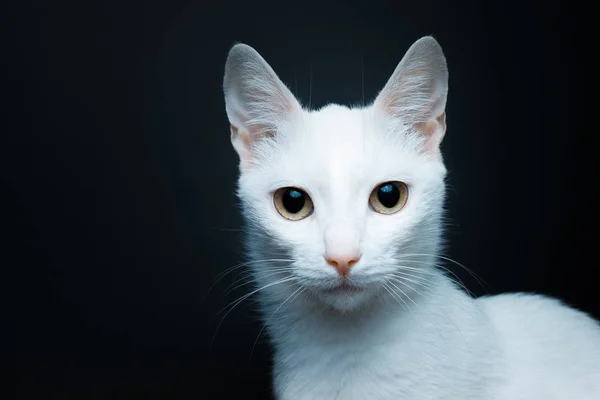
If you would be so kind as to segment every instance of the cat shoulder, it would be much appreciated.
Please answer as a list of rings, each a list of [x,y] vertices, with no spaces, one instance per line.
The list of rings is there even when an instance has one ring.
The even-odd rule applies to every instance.
[[[492,317],[513,319],[517,318],[520,319],[527,318],[530,322],[546,320],[558,323],[570,323],[579,321],[600,329],[600,322],[596,320],[586,313],[556,298],[540,294],[520,292],[521,293],[506,293],[494,295],[488,295],[480,297],[475,301]]]

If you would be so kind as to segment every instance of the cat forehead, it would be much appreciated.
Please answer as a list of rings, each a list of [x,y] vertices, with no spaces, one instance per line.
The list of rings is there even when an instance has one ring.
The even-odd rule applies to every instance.
[[[353,189],[362,184],[372,185],[382,181],[395,179],[409,180],[416,177],[422,168],[417,167],[425,161],[417,150],[419,142],[402,132],[389,133],[374,117],[371,108],[349,108],[337,105],[330,105],[318,111],[304,112],[302,118],[284,132],[285,140],[277,147],[268,149],[268,157],[262,160],[262,171],[270,176],[267,180],[273,182],[273,186],[291,186],[331,188],[342,186]]]
[[[351,109],[347,107],[333,104],[316,111],[305,112],[303,116],[304,117],[300,128],[305,131],[305,144],[324,149],[337,149],[334,154],[340,153],[344,151],[361,151],[359,144],[363,142],[366,136],[365,128],[369,121],[368,111],[364,109]],[[300,136],[296,136],[300,140],[304,139]]]

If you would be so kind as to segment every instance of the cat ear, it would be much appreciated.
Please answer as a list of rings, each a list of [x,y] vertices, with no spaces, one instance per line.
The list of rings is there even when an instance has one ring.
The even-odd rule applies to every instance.
[[[377,114],[386,118],[393,124],[409,125],[425,138],[425,151],[437,151],[446,131],[445,109],[448,87],[448,73],[446,60],[441,47],[433,37],[427,36],[418,40],[411,46],[374,102],[374,108]]]
[[[237,44],[230,50],[226,63],[223,85],[227,115],[231,125],[231,141],[244,166],[252,159],[252,150],[256,142],[266,137],[274,137],[282,125],[301,114],[302,108],[291,92],[281,81],[269,65],[256,50],[246,44]]]

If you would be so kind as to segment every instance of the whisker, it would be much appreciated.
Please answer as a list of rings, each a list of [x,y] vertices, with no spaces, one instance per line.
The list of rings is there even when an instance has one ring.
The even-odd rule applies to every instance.
[[[421,268],[413,267],[406,265],[398,265],[397,263],[398,261],[407,262],[415,262],[435,266],[435,264],[430,263],[417,260],[399,260],[395,263],[387,263],[382,265],[387,266],[391,266],[396,268],[400,268],[402,272],[407,273],[407,271],[415,273],[417,275],[413,275],[424,279],[427,277],[434,277],[439,276],[439,271],[432,270],[425,268]]]
[[[252,260],[237,264],[225,270],[220,273],[215,277],[213,283],[209,287],[203,297],[202,301],[204,301],[210,292],[216,285],[219,281],[232,272],[238,269],[258,263],[284,262],[292,263],[295,260],[287,259],[264,259],[262,260]]]
[[[472,270],[461,263],[448,257],[440,255],[431,254],[417,253],[411,254],[402,254],[402,256],[425,256],[439,258],[453,263],[458,266],[462,268],[471,275],[484,290],[489,293],[488,288],[493,290],[492,286],[483,279]],[[487,289],[484,285],[484,282],[487,285]]]
[[[414,287],[408,286],[404,281],[413,282],[411,283],[423,285],[423,283],[414,281],[412,279],[400,276],[400,275],[393,274],[394,277],[399,280],[397,282],[406,286],[413,290],[422,297],[425,298],[425,296],[418,290]],[[467,341],[462,332],[456,323],[451,317],[452,316],[445,314],[447,313],[442,313],[443,316],[450,321],[450,322],[456,329],[468,348],[471,349]],[[430,288],[430,285],[425,288]]]
[[[459,262],[448,257],[442,256],[438,256],[438,257],[451,262],[459,266],[469,273],[487,293],[487,288],[483,286],[484,282],[490,290],[493,290],[492,286],[481,277],[477,274],[474,271],[463,264]]]
[[[433,287],[429,281],[423,278],[417,276],[411,275],[407,275],[394,273],[391,276],[405,280],[412,283],[416,285],[422,286],[423,288],[428,289]],[[417,281],[410,278],[421,279],[421,281]]]
[[[250,271],[243,271],[239,274],[244,276],[240,277],[242,278],[237,279],[229,285],[219,297],[227,296],[228,294],[232,292],[236,288],[229,290],[231,288],[238,283],[246,279],[252,279],[252,272]]]
[[[394,284],[394,283],[390,281],[391,282],[387,282],[391,285],[399,291],[400,291],[400,293],[410,300],[414,305],[418,307],[417,303],[401,289]]]
[[[382,287],[387,291],[390,295],[404,310],[408,312],[410,308],[406,302],[389,288],[387,284],[388,283],[383,283]]]
[[[300,287],[295,290],[290,296],[283,301],[271,315],[263,324],[253,344],[249,359],[251,359],[255,348],[262,333],[265,328],[276,313],[295,295],[296,295],[290,303],[294,301],[305,289],[306,288]]]
[[[416,282],[407,278],[399,276],[395,276],[396,280],[395,281],[400,284],[403,285],[409,289],[412,290],[422,297],[424,298],[427,296],[425,296],[418,290],[414,287],[407,285],[404,281],[415,283]],[[430,286],[424,286],[426,289],[432,287]]]
[[[295,277],[291,277],[277,281],[271,283],[263,286],[249,293],[242,296],[238,299],[230,303],[226,306],[213,317],[212,321],[220,314],[224,311],[229,308],[229,309],[221,319],[217,327],[214,335],[212,339],[210,348],[212,349],[215,339],[220,328],[222,324],[225,319],[229,314],[238,305],[251,296],[263,290],[278,284],[286,283],[291,281],[295,281]]]
[[[475,297],[472,291],[469,290],[461,279],[451,270],[444,266],[440,264],[432,263],[420,260],[414,260],[404,259],[400,261],[409,262],[420,263],[428,265],[432,265],[452,275],[456,279],[456,283],[460,285],[460,287],[472,296]],[[418,268],[410,267],[404,267],[407,269],[411,269],[417,271],[422,271]]]
[[[252,273],[250,272],[249,271],[250,276],[246,276],[239,279],[232,283],[221,296],[226,296],[232,292],[255,281],[251,277]],[[282,273],[288,272],[292,269],[288,268],[279,268],[272,270],[270,274],[261,275],[261,278],[266,278]],[[240,284],[232,288],[231,289],[232,286],[241,281],[245,279],[249,279],[250,277],[250,281]],[[231,288],[230,290],[227,289]]]
[[[405,265],[403,265],[399,266],[395,264],[391,264],[393,265],[403,269],[403,270],[414,271],[424,275],[433,276],[437,276],[440,274],[437,272],[433,271],[422,268],[418,268]],[[399,261],[406,262],[412,262],[421,263],[429,265],[435,265],[436,264],[432,264],[418,260],[401,260]]]
[[[297,278],[293,277],[282,279],[265,285],[246,294],[231,302],[215,315],[215,317],[217,316],[226,310],[231,306],[232,306],[223,318],[234,308],[240,303],[249,297],[263,290],[278,284],[294,281]]]
[[[240,263],[223,271],[216,276],[215,279],[219,279],[236,269],[246,266],[252,265],[258,263],[281,262],[293,262],[293,260],[291,259],[262,259],[260,260],[253,260]]]

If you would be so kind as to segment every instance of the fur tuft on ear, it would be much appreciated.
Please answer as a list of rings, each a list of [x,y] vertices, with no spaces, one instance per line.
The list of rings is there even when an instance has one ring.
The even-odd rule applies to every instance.
[[[446,131],[445,110],[448,88],[448,73],[446,60],[441,47],[437,41],[431,36],[427,36],[418,40],[411,46],[374,102],[374,108],[377,114],[387,119],[394,125],[408,125],[414,128],[425,137],[425,150],[430,151],[436,150],[441,142]]]
[[[248,163],[252,156],[252,148],[256,142],[262,138],[276,136],[281,125],[300,115],[302,108],[291,92],[281,81],[269,65],[256,50],[246,44],[236,44],[230,51],[226,62],[223,86],[227,113],[231,126],[231,140],[243,163]]]

